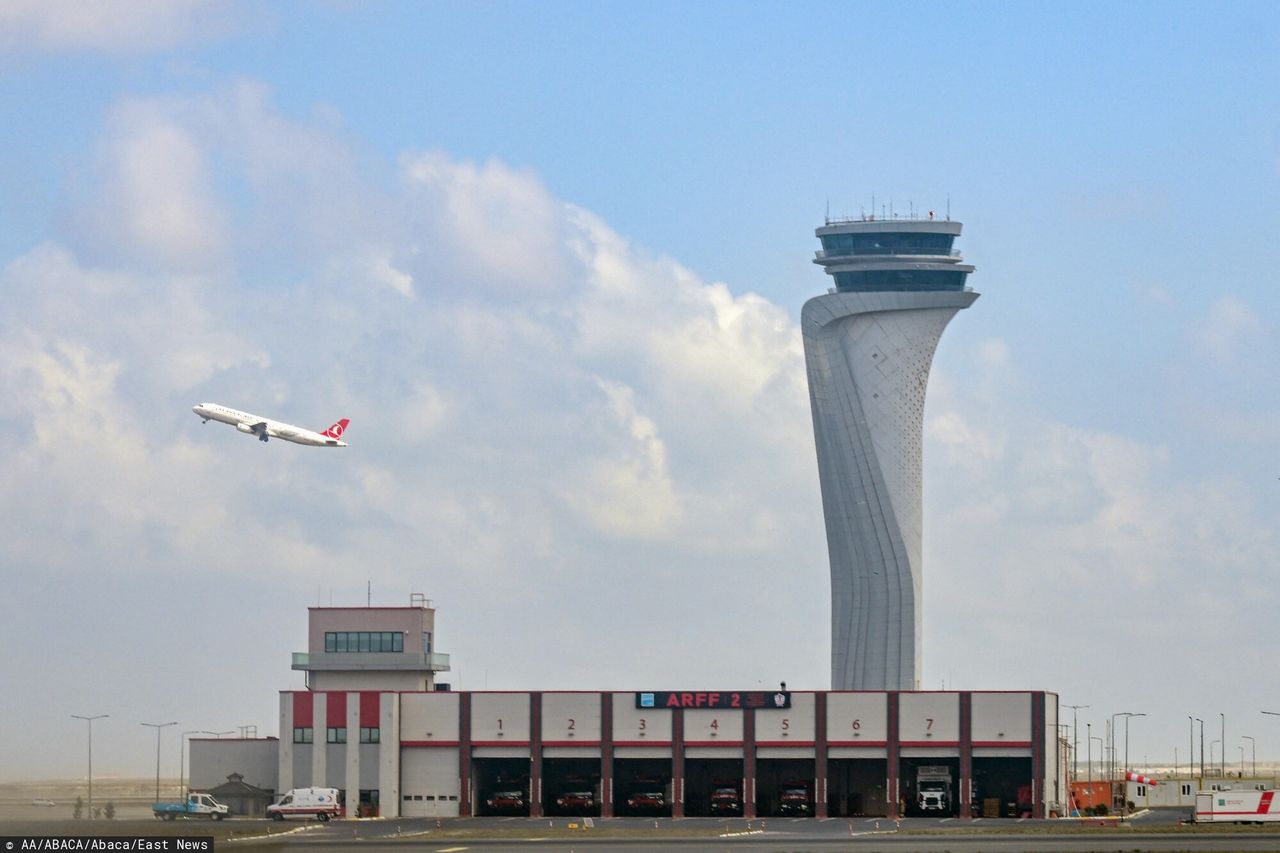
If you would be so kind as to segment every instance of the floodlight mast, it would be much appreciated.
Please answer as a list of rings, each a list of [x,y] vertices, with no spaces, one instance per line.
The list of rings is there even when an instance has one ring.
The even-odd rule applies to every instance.
[[[93,721],[109,717],[111,715],[103,714],[90,716],[76,715],[72,714],[73,718],[84,720],[88,722],[88,795],[89,819],[93,820],[93,787],[92,764],[92,725]]]

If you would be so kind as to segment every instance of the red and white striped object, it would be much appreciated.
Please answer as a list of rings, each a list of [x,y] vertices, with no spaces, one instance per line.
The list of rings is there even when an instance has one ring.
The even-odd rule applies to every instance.
[[[1135,772],[1127,772],[1125,775],[1125,781],[1135,782],[1141,784],[1146,784],[1154,787],[1158,785],[1158,781]]]

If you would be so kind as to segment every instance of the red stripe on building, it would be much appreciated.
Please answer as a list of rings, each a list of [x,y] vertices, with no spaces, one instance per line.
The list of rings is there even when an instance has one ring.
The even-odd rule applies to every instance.
[[[1258,814],[1265,814],[1269,813],[1272,800],[1274,795],[1274,791],[1267,791],[1262,794],[1257,811]]]
[[[340,728],[347,726],[346,692],[328,692],[326,702],[326,726]]]
[[[292,728],[309,728],[313,726],[313,706],[314,694],[307,692],[293,692],[293,715]]]
[[[380,717],[380,694],[375,692],[361,692],[359,702],[359,723],[361,727],[372,728],[379,727]]]

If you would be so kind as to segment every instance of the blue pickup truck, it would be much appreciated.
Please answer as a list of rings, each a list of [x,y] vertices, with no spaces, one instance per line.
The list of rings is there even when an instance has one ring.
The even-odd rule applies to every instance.
[[[153,813],[156,819],[173,820],[179,817],[190,818],[206,818],[217,821],[229,817],[229,810],[227,806],[218,802],[211,795],[200,793],[191,793],[185,802],[169,803],[153,803]]]

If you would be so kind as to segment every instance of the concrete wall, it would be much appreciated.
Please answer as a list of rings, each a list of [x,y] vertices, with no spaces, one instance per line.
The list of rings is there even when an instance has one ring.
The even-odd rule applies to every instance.
[[[526,693],[471,693],[471,738],[474,743],[480,744],[497,745],[501,743],[527,743],[530,739],[530,695]]]
[[[543,693],[542,698],[541,725],[541,737],[544,744],[561,744],[566,746],[578,743],[598,743],[601,738],[601,697],[599,693]]]
[[[279,790],[278,783],[279,741],[274,738],[244,739],[204,739],[192,738],[189,743],[190,767],[190,789],[205,790],[224,784],[231,773],[240,773],[244,778],[244,782],[259,788],[275,791]]]
[[[400,694],[400,737],[402,741],[415,744],[431,742],[438,743],[449,742],[456,743],[460,738],[460,694],[448,692]]]

